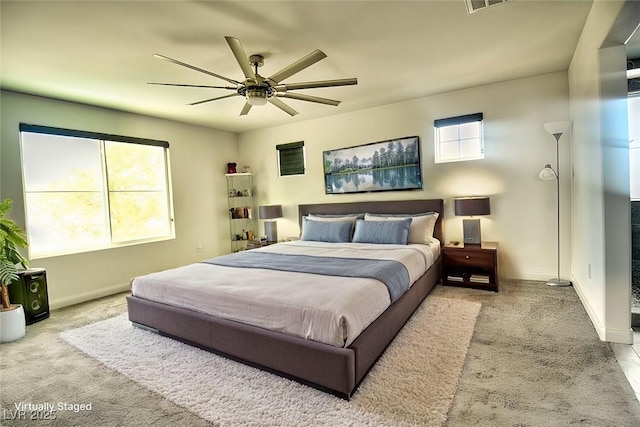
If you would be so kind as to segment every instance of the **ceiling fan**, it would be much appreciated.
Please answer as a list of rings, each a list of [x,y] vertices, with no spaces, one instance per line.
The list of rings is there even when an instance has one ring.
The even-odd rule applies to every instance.
[[[266,78],[258,74],[258,68],[264,64],[264,57],[260,55],[247,56],[241,43],[237,38],[226,36],[225,38],[239,65],[245,77],[244,81],[238,81],[159,54],[153,56],[209,75],[227,81],[235,86],[219,86],[161,83],[152,82],[148,84],[170,86],[209,88],[230,90],[234,91],[233,93],[192,103],[187,105],[196,105],[236,96],[243,96],[246,102],[239,115],[247,115],[252,106],[264,105],[268,102],[292,116],[297,115],[297,111],[278,98],[286,98],[323,104],[337,106],[341,101],[325,98],[289,92],[295,90],[338,86],[357,85],[357,78],[352,78],[292,83],[281,83],[286,79],[327,57],[325,53],[320,50],[316,50],[272,75]]]

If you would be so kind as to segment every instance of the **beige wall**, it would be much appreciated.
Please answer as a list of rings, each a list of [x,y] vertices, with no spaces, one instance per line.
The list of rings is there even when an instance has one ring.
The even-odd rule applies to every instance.
[[[568,85],[566,72],[560,72],[446,93],[380,107],[240,134],[239,155],[242,164],[249,164],[256,175],[258,204],[283,204],[285,218],[278,220],[280,238],[298,235],[297,205],[303,203],[420,198],[445,198],[445,236],[447,240],[461,239],[461,218],[453,216],[452,197],[470,195],[491,195],[492,216],[482,218],[483,239],[500,243],[499,260],[502,277],[544,280],[556,276],[556,230],[555,187],[552,182],[538,180],[538,173],[546,163],[555,163],[555,141],[543,128],[544,122],[568,119]],[[412,135],[420,136],[424,188],[420,191],[407,191],[345,195],[325,195],[321,151]],[[485,160],[441,164],[434,164],[433,135],[433,119],[484,112]],[[277,175],[276,145],[301,140],[305,142],[307,172],[305,176],[281,177]],[[570,259],[569,182],[563,180],[563,277],[569,274]],[[569,138],[563,137],[562,169],[569,171]]]
[[[624,343],[632,343],[630,308],[630,248],[629,165],[626,103],[625,50],[623,44],[626,38],[636,26],[640,12],[634,2],[594,2],[569,69],[570,99],[570,113],[573,124],[573,137],[572,158],[574,171],[573,198],[572,274],[575,287],[599,335],[602,340]],[[634,16],[635,22],[628,22]]]
[[[166,241],[84,253],[33,260],[30,266],[47,268],[50,303],[54,308],[94,298],[128,288],[130,277],[185,264],[229,252],[225,173],[227,162],[237,158],[237,136],[231,133],[154,118],[72,103],[2,91],[0,108],[2,113],[1,146],[1,197],[14,199],[13,218],[24,227],[24,215],[18,127],[21,122],[42,125],[116,134],[169,141],[177,239]],[[195,251],[198,244],[202,244],[202,252]]]

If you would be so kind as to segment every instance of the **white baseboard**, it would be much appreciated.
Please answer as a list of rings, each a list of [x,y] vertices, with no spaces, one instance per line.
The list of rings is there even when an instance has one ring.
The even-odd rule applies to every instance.
[[[103,288],[86,292],[87,293],[78,294],[68,297],[60,298],[49,301],[49,308],[53,310],[103,297],[126,291],[131,289],[129,281],[104,288]]]
[[[617,343],[631,345],[634,343],[633,338],[633,331],[631,328],[628,330],[624,330],[606,329],[606,335],[604,341],[613,343]]]
[[[573,286],[594,327],[598,336],[601,341],[625,344],[633,344],[633,331],[630,327],[628,330],[610,329],[605,328],[601,321],[601,319],[596,315],[595,310],[590,304],[583,291],[578,281],[573,276],[572,278]]]
[[[578,281],[573,276],[572,278],[573,286],[593,325],[600,340],[606,341],[606,331],[599,318],[595,313],[594,308],[590,304],[583,291]]]

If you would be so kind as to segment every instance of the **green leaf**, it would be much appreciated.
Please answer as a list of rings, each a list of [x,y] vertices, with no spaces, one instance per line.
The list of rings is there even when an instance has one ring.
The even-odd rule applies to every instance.
[[[18,247],[25,247],[28,245],[25,233],[14,221],[3,218],[0,218],[0,242],[4,241],[8,241],[12,243]]]
[[[28,246],[27,238],[25,232],[13,221],[3,217],[8,213],[12,206],[12,200],[6,199],[0,203],[0,282],[7,284],[18,278],[17,273],[16,264],[20,264],[26,268],[29,261],[18,252],[17,248],[24,248]]]
[[[5,214],[9,212],[12,206],[12,200],[8,199],[3,200],[5,201],[0,202],[0,218],[4,217]]]
[[[18,271],[14,264],[11,264],[7,262],[0,257],[0,284],[9,284],[20,279],[17,273]]]

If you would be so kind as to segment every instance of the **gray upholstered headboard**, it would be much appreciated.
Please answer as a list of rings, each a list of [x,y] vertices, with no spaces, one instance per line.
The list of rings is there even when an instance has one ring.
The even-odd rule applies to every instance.
[[[298,206],[299,214],[299,222],[302,223],[302,217],[311,214],[342,214],[365,213],[388,214],[396,213],[401,214],[414,214],[427,212],[431,211],[441,213],[435,225],[434,236],[444,245],[444,240],[442,223],[443,215],[443,199],[427,199],[421,200],[380,201],[373,201],[342,203],[306,204]]]

